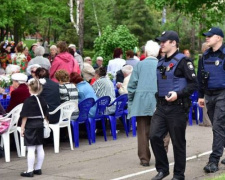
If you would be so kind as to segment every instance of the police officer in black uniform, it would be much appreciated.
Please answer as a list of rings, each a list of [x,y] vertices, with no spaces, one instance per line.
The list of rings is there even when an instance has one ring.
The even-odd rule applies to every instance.
[[[178,48],[179,39],[178,34],[174,31],[167,31],[162,33],[161,37],[156,38],[157,41],[160,41],[162,51],[167,55],[158,62],[157,72],[158,94],[156,95],[157,99],[157,107],[155,112],[152,118],[150,130],[150,137],[152,149],[156,159],[156,164],[155,164],[158,174],[151,180],[160,180],[169,175],[169,164],[167,156],[164,146],[163,139],[169,131],[172,141],[174,152],[174,158],[175,160],[173,180],[184,180],[185,178],[184,174],[185,170],[186,162],[186,142],[185,135],[187,120],[187,116],[191,102],[189,97],[197,88],[197,78],[195,74],[194,67],[191,60],[187,58],[184,54],[179,53]]]
[[[212,124],[213,130],[213,143],[212,152],[210,155],[209,160],[207,164],[204,168],[205,173],[213,173],[218,171],[218,165],[220,158],[223,154],[224,147],[225,143],[225,46],[223,42],[224,35],[221,29],[216,27],[212,27],[209,31],[203,34],[206,38],[206,43],[210,48],[203,54],[202,58],[199,62],[198,71],[199,93],[199,97],[198,102],[200,107],[204,107],[206,103],[208,111],[209,118]],[[221,163],[225,164],[225,159]],[[204,99],[204,94],[205,96],[205,102]]]

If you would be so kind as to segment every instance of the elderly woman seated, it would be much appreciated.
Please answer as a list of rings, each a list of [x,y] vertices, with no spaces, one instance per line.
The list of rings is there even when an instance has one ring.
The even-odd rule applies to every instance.
[[[26,75],[22,73],[13,73],[11,77],[13,83],[12,86],[16,89],[12,91],[11,96],[10,102],[8,108],[7,106],[6,112],[10,112],[13,108],[22,103],[30,96],[29,90],[27,85],[26,84],[27,79],[28,79],[27,75]]]
[[[50,69],[51,65],[48,59],[43,57],[43,56],[45,52],[45,51],[44,47],[40,46],[37,46],[34,51],[35,57],[36,58],[31,59],[28,64],[28,68],[31,65],[37,64],[44,68],[48,70]]]
[[[90,57],[86,57],[84,58],[83,71],[82,69],[82,74],[84,78],[87,82],[90,82],[93,77],[94,77],[95,73],[95,71],[93,67],[92,66],[92,61]]]
[[[75,84],[78,90],[78,101],[80,102],[88,98],[95,98],[93,99],[97,100],[97,97],[92,87],[88,82],[84,81],[82,77],[78,73],[74,72],[70,74],[70,82]],[[89,114],[90,116],[94,116],[95,114],[96,108],[95,106],[90,109]]]
[[[130,78],[131,74],[133,70],[133,67],[130,65],[124,65],[126,66],[122,67],[122,69],[121,69],[125,78],[124,79],[123,83],[117,82],[117,83],[116,85],[119,90],[119,94],[121,95],[124,94],[128,94],[127,88]]]
[[[78,91],[74,83],[70,83],[69,80],[69,73],[67,71],[63,70],[57,70],[55,74],[55,78],[57,79],[59,83],[59,87],[60,97],[61,103],[63,103],[67,101],[76,101],[78,105]],[[79,115],[79,111],[77,111],[73,113],[71,118],[72,120],[77,119],[78,115]]]
[[[95,82],[93,85],[93,88],[98,98],[105,96],[109,96],[111,98],[111,102],[112,102],[116,99],[115,94],[114,86],[111,80],[107,77],[106,76],[106,69],[103,67],[99,67],[101,68],[96,69],[95,74],[96,81]],[[115,106],[111,106],[106,108],[106,114],[113,114],[115,111]]]

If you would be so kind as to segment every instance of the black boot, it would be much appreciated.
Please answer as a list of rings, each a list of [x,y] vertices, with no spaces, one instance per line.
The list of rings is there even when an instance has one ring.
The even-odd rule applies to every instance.
[[[217,163],[213,162],[208,162],[208,164],[204,167],[204,171],[207,173],[213,173],[219,170],[218,165]]]

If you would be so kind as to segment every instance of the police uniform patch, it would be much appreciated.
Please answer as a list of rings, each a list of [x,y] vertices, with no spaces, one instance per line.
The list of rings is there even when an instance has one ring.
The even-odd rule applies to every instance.
[[[194,68],[193,64],[191,63],[193,62],[187,62],[187,65],[190,70],[193,70]]]

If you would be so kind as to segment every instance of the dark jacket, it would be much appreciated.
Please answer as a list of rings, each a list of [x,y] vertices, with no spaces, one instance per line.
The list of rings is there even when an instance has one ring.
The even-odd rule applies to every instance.
[[[51,112],[55,110],[60,104],[60,100],[59,87],[58,83],[56,83],[51,80],[47,78],[46,77],[46,82],[43,86],[43,89],[40,95],[40,96],[44,98],[49,107],[49,112]],[[49,123],[53,124],[58,122],[59,120],[59,118],[60,112],[57,112],[57,113],[53,115],[49,115]]]

